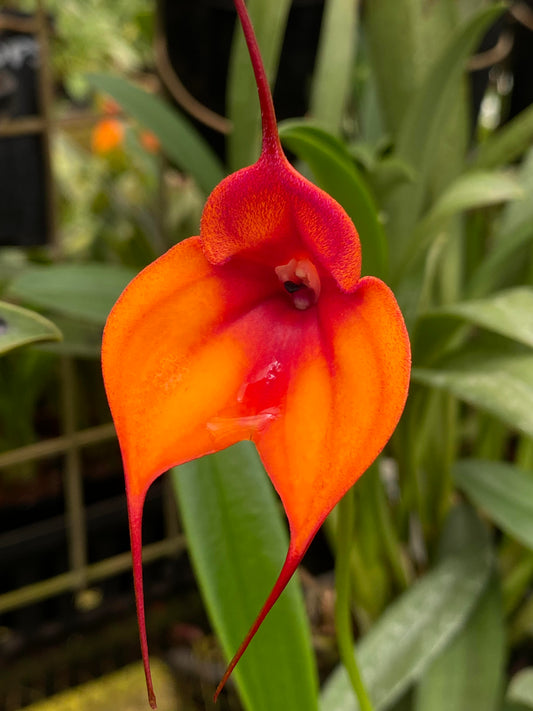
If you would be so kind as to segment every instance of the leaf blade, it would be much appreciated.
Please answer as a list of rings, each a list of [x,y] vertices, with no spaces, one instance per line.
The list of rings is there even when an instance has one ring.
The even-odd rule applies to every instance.
[[[504,462],[477,460],[458,460],[453,469],[453,477],[457,486],[503,530],[533,550],[533,480],[530,474]]]
[[[471,513],[465,529],[469,533],[459,552],[449,556],[396,600],[357,646],[357,655],[362,675],[374,704],[375,711],[385,711],[424,673],[430,663],[464,625],[487,583],[492,563],[489,544],[484,528]],[[344,670],[338,667],[326,682],[321,697],[321,711],[355,711],[359,708]]]
[[[227,450],[184,465],[174,472],[173,479],[195,569],[213,625],[228,657],[234,653],[255,617],[280,569],[288,544],[273,492],[251,443],[241,443]],[[310,635],[300,591],[293,579],[267,618],[234,672],[244,705],[250,711],[269,711],[274,708],[283,711],[313,710],[317,708],[317,689],[316,672],[310,649]]]
[[[7,302],[0,301],[0,356],[10,351],[25,345],[47,341],[60,341],[62,337],[60,330],[50,321],[40,314]]]
[[[415,382],[447,391],[473,406],[492,414],[512,428],[533,437],[533,355],[527,352],[501,352],[497,350],[477,349],[468,349],[436,368],[413,368],[412,377]]]
[[[135,270],[115,265],[95,263],[83,264],[55,264],[44,266],[34,266],[24,269],[10,284],[6,292],[9,296],[39,308],[77,318],[96,324],[103,325],[111,308],[126,286],[136,274]]]
[[[500,708],[505,656],[505,637],[500,590],[495,575],[479,600],[472,615],[464,627],[434,661],[424,675],[417,689],[415,707],[414,711],[495,711]]]
[[[176,110],[167,105],[158,97],[147,92],[119,77],[101,74],[87,74],[86,79],[97,89],[112,96],[124,109],[124,110],[157,136],[165,153],[181,169],[192,176],[206,195],[225,177],[225,172],[219,160],[205,141],[189,122]]]
[[[459,302],[428,313],[428,317],[445,317],[454,316],[472,324],[507,337],[533,348],[533,289],[528,287],[518,287],[496,293],[487,298]]]

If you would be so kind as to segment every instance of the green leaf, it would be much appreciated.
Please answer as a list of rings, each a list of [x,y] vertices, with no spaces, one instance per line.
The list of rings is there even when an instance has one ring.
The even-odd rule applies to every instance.
[[[103,325],[113,305],[125,287],[135,275],[135,271],[123,267],[106,264],[59,264],[27,268],[12,281],[7,291],[9,296],[39,308],[81,319],[93,323]]]
[[[500,283],[502,278],[508,271],[506,267],[508,261],[521,249],[527,246],[528,242],[533,241],[533,220],[527,219],[513,230],[506,232],[504,240],[500,240],[474,272],[467,285],[467,293],[472,296],[483,295],[492,288],[494,284]]]
[[[533,667],[527,667],[518,672],[511,680],[507,694],[507,700],[516,704],[521,704],[528,709],[533,709]]]
[[[326,128],[334,133],[339,132],[352,77],[354,59],[356,50],[359,0],[327,0],[325,4],[320,39],[316,59],[311,91],[310,114]]]
[[[164,103],[160,98],[141,89],[120,77],[101,74],[89,74],[86,78],[97,89],[108,94],[123,107],[125,111],[145,127],[156,135],[166,155],[183,171],[193,177],[200,188],[207,194],[225,177],[225,172],[220,162],[209,146],[192,125],[175,109]]]
[[[414,368],[412,372],[412,381],[450,392],[462,400],[492,414],[513,428],[533,437],[533,354],[529,352],[506,352],[505,350],[481,348],[467,350],[451,358],[437,368]]]
[[[230,171],[235,171],[256,161],[259,155],[261,136],[261,119],[257,95],[257,88],[240,23],[233,43],[228,76],[227,99],[229,117],[233,125],[233,129],[228,139],[228,159]],[[286,24],[290,7],[290,0],[248,0],[247,6],[256,34],[267,76],[272,87],[275,82]]]
[[[445,317],[455,316],[477,326],[479,326],[529,346],[533,347],[533,289],[526,287],[519,287],[512,289],[506,290],[489,297],[482,299],[460,302],[441,308],[437,311],[430,312],[427,316],[436,317]]]
[[[39,314],[21,307],[0,300],[0,356],[18,347],[28,344],[51,340],[58,341],[62,336],[60,330],[50,321]]]
[[[283,143],[301,159],[308,163],[319,185],[341,204],[353,221],[358,231],[362,247],[363,273],[382,277],[386,277],[387,251],[386,236],[379,218],[377,206],[356,167],[349,153],[342,143],[322,129],[310,123],[294,120],[280,123],[280,135]]]
[[[480,145],[478,153],[471,167],[476,170],[490,169],[502,165],[508,164],[517,158],[530,147],[533,139],[533,105],[524,110]]]
[[[517,199],[524,198],[525,194],[518,181],[510,172],[493,172],[475,172],[467,173],[457,178],[444,192],[424,219],[421,226],[425,229],[434,229],[437,225],[453,215],[463,211]]]
[[[419,680],[429,665],[454,637],[468,619],[487,582],[491,566],[490,549],[485,531],[475,518],[476,524],[467,523],[468,538],[463,539],[460,551],[448,557],[398,598],[387,610],[356,648],[356,652],[362,675],[374,705],[374,711],[383,711],[397,701],[413,682]],[[326,711],[355,711],[359,708],[344,669],[338,667],[326,682],[321,697],[321,710]]]
[[[89,358],[93,359],[100,358],[103,327],[101,323],[93,323],[76,318],[54,313],[54,322],[60,330],[63,337],[61,341],[57,342],[46,342],[38,346],[40,350],[53,353],[81,358]]]
[[[414,165],[423,175],[431,161],[439,134],[448,119],[446,109],[458,87],[460,79],[463,73],[466,59],[474,48],[481,34],[506,8],[502,3],[483,10],[476,14],[453,35],[438,59],[427,74],[420,90],[416,94],[407,111],[398,136],[397,152],[399,156]]]
[[[503,686],[503,676],[505,657],[505,633],[500,590],[495,575],[480,598],[471,616],[464,627],[434,661],[424,674],[417,690],[414,711],[499,711]]]
[[[509,279],[513,279],[516,265],[520,266],[526,253],[527,243],[533,239],[533,201],[529,199],[510,202],[505,208],[495,230],[491,236],[491,250],[483,261],[468,280],[468,293],[472,296],[483,295]],[[531,148],[524,158],[519,170],[519,183],[525,195],[530,196],[533,190],[533,148]]]
[[[472,17],[452,36],[437,60],[427,73],[422,85],[410,103],[399,130],[396,151],[398,157],[412,165],[418,171],[418,179],[415,184],[403,186],[397,190],[390,205],[392,242],[396,246],[396,256],[401,260],[407,257],[407,247],[412,245],[412,232],[417,222],[426,197],[429,184],[428,177],[441,143],[441,138],[450,119],[449,110],[460,90],[466,60],[484,31],[504,10],[504,5],[496,5],[484,9]]]
[[[470,460],[458,460],[453,469],[453,475],[456,485],[467,494],[470,500],[483,510],[501,529],[533,550],[533,479],[530,474],[506,463],[496,461]]]
[[[213,626],[228,658],[234,654],[264,602],[281,568],[288,546],[287,537],[274,493],[253,446],[249,443],[241,443],[232,448],[184,465],[174,472],[174,482],[194,567]],[[311,711],[317,708],[317,677],[311,649],[310,633],[302,597],[297,581],[293,580],[277,602],[234,671],[234,675],[245,708],[250,711]]]
[[[418,223],[410,239],[407,254],[412,257],[423,257],[423,251],[446,225],[450,217],[463,211],[487,206],[511,200],[516,200],[525,197],[525,193],[517,179],[507,172],[472,172],[461,175],[447,188],[428,213]]]

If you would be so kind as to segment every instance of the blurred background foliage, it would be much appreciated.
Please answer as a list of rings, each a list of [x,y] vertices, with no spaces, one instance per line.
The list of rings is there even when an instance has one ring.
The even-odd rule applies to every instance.
[[[324,528],[329,554],[349,559],[348,633],[357,637],[357,659],[375,711],[505,711],[533,709],[533,255],[533,109],[531,102],[533,7],[528,1],[505,5],[487,0],[331,0],[308,4],[283,0],[248,0],[278,109],[282,142],[301,171],[339,200],[358,228],[363,248],[363,271],[383,278],[393,287],[408,324],[413,347],[413,382],[404,416],[386,452],[348,495],[354,513],[347,534],[341,512],[334,512]],[[200,54],[222,51],[198,85],[179,92],[151,48],[163,42],[176,69],[173,39],[177,30],[163,1],[157,15],[150,1],[48,0],[53,22],[52,63],[58,88],[53,149],[58,209],[58,236],[53,248],[0,248],[0,443],[5,450],[39,439],[60,426],[55,400],[58,354],[84,359],[88,384],[97,384],[100,333],[113,302],[133,274],[178,240],[197,233],[203,200],[224,174],[256,160],[261,132],[256,90],[240,32],[221,49],[213,39],[232,26],[231,3],[174,4],[183,17],[199,20],[187,31]],[[253,452],[244,445],[188,466],[172,475],[193,562],[213,626],[227,655],[234,651],[282,563],[287,541],[277,501]],[[360,709],[343,664],[338,665],[326,587],[310,633],[301,595],[294,584],[234,674],[244,709]],[[102,398],[88,388],[80,422],[108,418]],[[223,102],[189,101],[223,73]],[[2,487],[30,481],[36,470],[31,467],[0,472]],[[86,124],[59,120],[73,111],[92,114]],[[319,693],[312,644],[326,681]]]

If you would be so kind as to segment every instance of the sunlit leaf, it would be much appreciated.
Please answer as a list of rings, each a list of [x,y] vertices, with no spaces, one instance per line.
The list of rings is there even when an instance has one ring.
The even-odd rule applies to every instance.
[[[414,711],[496,711],[500,709],[505,657],[505,634],[501,595],[496,577],[494,575],[466,624],[451,642],[440,654],[425,672],[417,690]]]
[[[143,90],[120,77],[100,74],[90,74],[86,77],[95,88],[110,95],[131,116],[156,135],[166,155],[182,170],[193,177],[201,189],[207,194],[221,181],[225,174],[224,170],[220,162],[209,146],[188,120],[181,115],[178,110],[167,105],[158,97]]]
[[[469,534],[461,541],[461,552],[449,556],[397,599],[386,611],[357,647],[356,652],[362,675],[376,711],[388,709],[415,681],[419,680],[429,665],[445,647],[467,621],[487,582],[491,567],[491,558],[488,540],[483,528],[476,520],[473,525],[468,521],[464,530]],[[321,711],[357,711],[359,707],[344,668],[337,668],[326,682],[321,697]]]
[[[530,474],[504,462],[470,459],[457,461],[453,469],[453,476],[457,486],[467,494],[470,500],[478,506],[503,530],[533,550],[533,478]]]
[[[533,347],[533,289],[526,287],[517,287],[493,295],[487,298],[460,302],[443,307],[436,311],[427,315],[437,318],[455,316],[468,322]]]
[[[516,178],[506,172],[480,172],[465,174],[456,179],[444,192],[431,209],[418,223],[409,241],[407,252],[415,258],[423,255],[423,250],[447,223],[450,217],[464,211],[518,199],[524,198],[525,194]]]
[[[533,140],[533,105],[525,109],[483,142],[480,146],[473,164],[473,169],[489,169],[510,163],[530,147]]]
[[[39,314],[24,308],[5,302],[0,300],[0,356],[18,347],[32,343],[52,340],[57,341],[61,339],[61,333],[54,323]]]
[[[412,380],[418,383],[448,391],[470,404],[494,415],[513,428],[533,437],[533,353],[527,351],[509,352],[480,348],[468,350],[450,359],[437,368],[414,368],[412,372]]]
[[[211,620],[228,658],[233,655],[264,601],[281,567],[288,545],[287,537],[274,493],[251,443],[242,443],[227,450],[184,465],[174,472],[174,482],[194,567]],[[309,626],[297,581],[293,580],[274,607],[234,672],[244,706],[249,711],[312,711],[317,708],[317,678],[311,650]]]

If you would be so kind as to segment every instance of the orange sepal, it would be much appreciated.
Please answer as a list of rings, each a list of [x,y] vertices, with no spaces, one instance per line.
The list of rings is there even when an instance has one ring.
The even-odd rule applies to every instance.
[[[307,329],[305,342],[300,344],[299,356],[292,361],[282,413],[253,437],[264,465],[283,503],[290,525],[290,546],[284,566],[265,604],[233,659],[217,689],[215,699],[262,622],[294,573],[318,529],[332,509],[377,457],[391,436],[401,416],[408,392],[411,360],[409,339],[401,313],[392,292],[380,279],[367,277],[360,280],[353,295],[332,291],[322,294],[313,317],[313,326]]]
[[[309,255],[319,269],[333,277],[341,291],[350,292],[356,288],[361,269],[361,252],[359,238],[353,223],[340,205],[330,196],[307,180],[294,169],[281,152],[263,154],[256,163],[225,178],[213,191],[204,208],[201,223],[201,236],[206,256],[213,264],[222,264],[235,255],[250,256],[274,267],[289,260],[299,252]],[[274,254],[277,261],[271,261]]]
[[[220,269],[207,263],[197,237],[182,242],[146,268],[132,281],[118,300],[108,318],[102,344],[102,368],[107,395],[120,443],[125,474],[136,600],[143,659],[151,707],[156,708],[150,672],[145,624],[142,576],[142,512],[146,492],[154,479],[171,467],[230,445],[251,435],[251,431],[269,421],[270,412],[247,419],[237,396],[255,360],[246,352],[246,341],[239,341],[228,329],[270,294],[279,281],[262,274],[260,279],[253,264],[243,271],[238,262]],[[217,417],[231,418],[232,427],[217,427]]]

